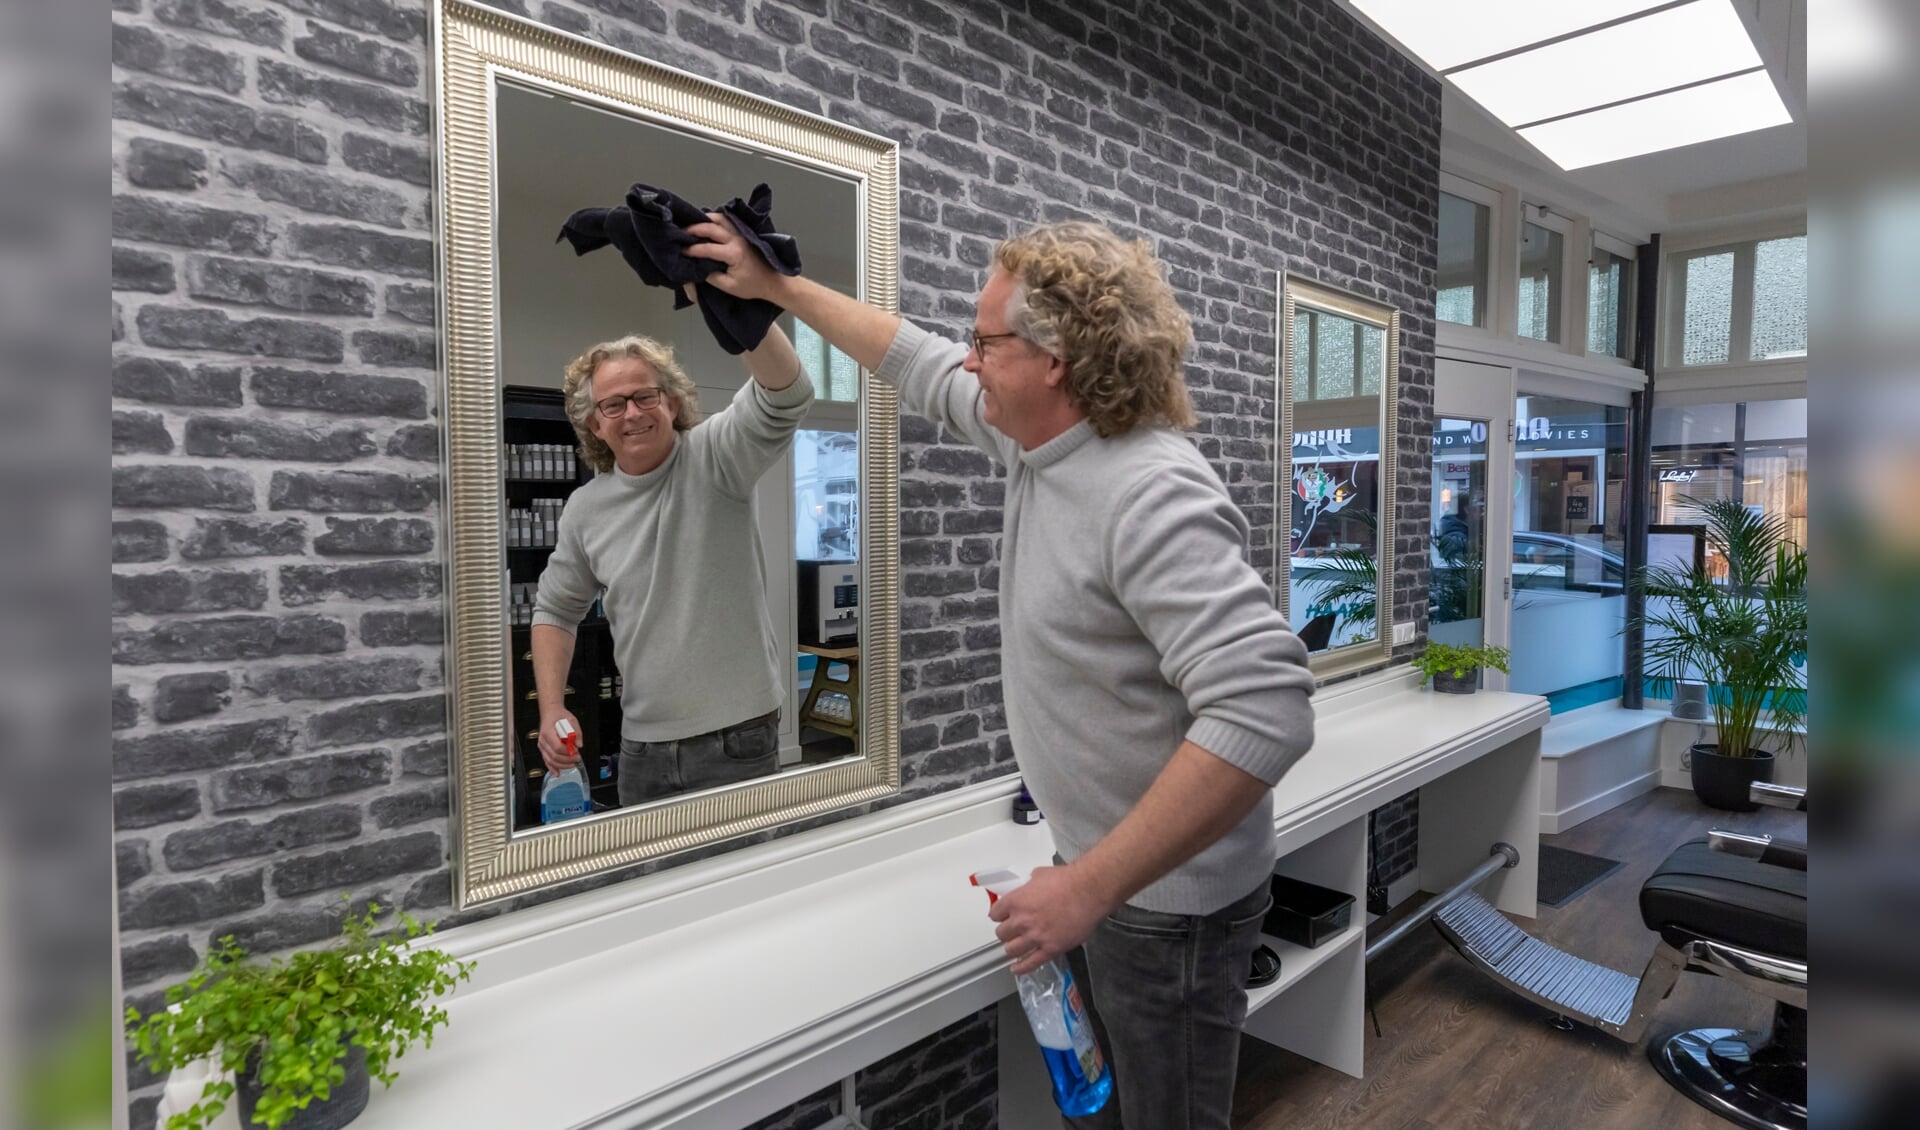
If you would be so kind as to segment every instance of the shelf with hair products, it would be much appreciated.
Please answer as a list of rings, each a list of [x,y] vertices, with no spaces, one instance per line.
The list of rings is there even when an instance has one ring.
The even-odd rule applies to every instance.
[[[531,624],[538,583],[554,548],[560,514],[567,497],[593,475],[576,454],[576,440],[559,390],[506,385],[503,391],[503,478],[501,500],[504,535],[503,571],[507,585],[509,642],[509,700],[512,723],[513,779],[512,827],[516,830],[538,827],[545,767],[537,746],[540,713],[532,669]],[[604,615],[598,603],[579,627],[566,687],[565,705],[580,720],[580,746],[595,812],[617,807],[617,773],[622,681]]]

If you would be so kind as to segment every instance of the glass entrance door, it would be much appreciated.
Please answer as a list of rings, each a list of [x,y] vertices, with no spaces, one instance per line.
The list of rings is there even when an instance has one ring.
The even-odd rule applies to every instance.
[[[1432,457],[1431,536],[1427,639],[1443,644],[1509,646],[1510,608],[1507,596],[1511,573],[1512,509],[1502,503],[1512,494],[1513,448],[1509,430],[1514,406],[1512,369],[1441,358],[1436,363],[1435,426]],[[1507,689],[1507,676],[1490,669],[1483,674],[1483,686],[1492,690]]]
[[[1487,535],[1488,455],[1491,422],[1483,419],[1443,417],[1437,420],[1433,451],[1432,486],[1433,521],[1431,531],[1428,638],[1436,642],[1464,647],[1485,643]]]

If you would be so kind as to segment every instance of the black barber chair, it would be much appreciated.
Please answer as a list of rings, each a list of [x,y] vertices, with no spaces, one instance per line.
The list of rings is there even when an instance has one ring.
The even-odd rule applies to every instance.
[[[1335,613],[1328,612],[1310,619],[1296,634],[1310,652],[1327,649],[1336,621]]]
[[[1662,936],[1654,962],[1729,978],[1776,1002],[1770,1032],[1751,1032],[1720,1028],[1686,1030],[1649,1045],[1649,1059],[1668,1082],[1697,1103],[1744,1127],[1801,1130],[1807,1125],[1807,845],[1717,831],[1676,848],[1642,886],[1640,904],[1645,924]],[[1755,784],[1753,800],[1805,810],[1804,790]]]

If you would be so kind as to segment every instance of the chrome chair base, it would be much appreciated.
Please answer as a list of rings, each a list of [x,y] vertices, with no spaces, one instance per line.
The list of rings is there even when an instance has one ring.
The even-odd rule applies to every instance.
[[[1700,1105],[1731,1122],[1755,1130],[1807,1130],[1807,1074],[1805,1045],[1790,1038],[1781,1041],[1778,1018],[1774,1034],[1719,1028],[1693,1029],[1650,1043],[1647,1053],[1655,1069],[1675,1088]],[[1797,1020],[1803,1026],[1805,1014],[1802,1010]]]

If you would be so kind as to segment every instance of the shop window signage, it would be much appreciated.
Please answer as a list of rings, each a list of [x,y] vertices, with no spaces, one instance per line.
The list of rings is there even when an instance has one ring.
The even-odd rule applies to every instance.
[[[1541,416],[1522,420],[1516,427],[1516,439],[1532,441],[1551,440],[1581,440],[1595,438],[1595,424],[1564,424],[1556,426],[1551,417]],[[1601,423],[1600,428],[1604,429],[1605,425]]]
[[[1436,433],[1435,441],[1438,446],[1444,448],[1459,445],[1463,446],[1470,445],[1476,446],[1486,443],[1488,438],[1488,430],[1485,422],[1471,422],[1469,428],[1447,430]]]

